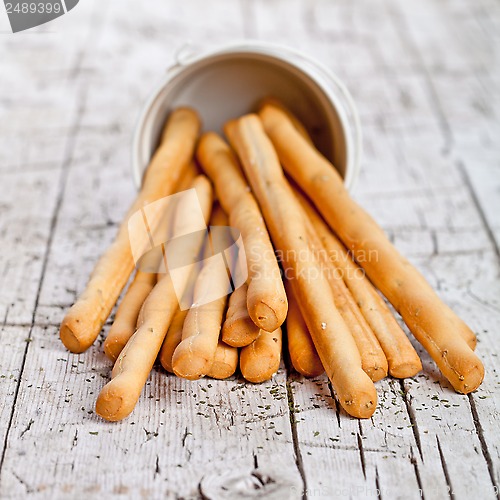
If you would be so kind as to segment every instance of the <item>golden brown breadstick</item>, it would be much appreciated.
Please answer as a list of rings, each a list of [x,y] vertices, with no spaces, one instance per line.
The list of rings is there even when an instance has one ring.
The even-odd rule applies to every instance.
[[[266,97],[259,102],[257,107],[259,110],[268,105],[271,105],[283,111],[288,117],[297,131],[301,134],[301,136],[309,142],[313,146],[315,146],[309,133],[301,121],[297,118],[295,114],[290,111],[280,100],[274,97]]]
[[[147,261],[142,262],[119,307],[116,313],[115,318],[104,343],[104,351],[108,358],[115,361],[123,348],[136,330],[137,325],[141,323],[139,316],[143,303],[156,283],[156,272],[159,267],[159,262],[162,254],[158,252],[147,259]],[[189,188],[198,172],[197,166],[193,162],[176,185],[175,191],[179,192]],[[171,213],[165,214],[160,223],[159,231],[166,235],[169,234],[175,213],[175,203],[166,208]]]
[[[146,300],[143,309],[143,322],[119,355],[112,372],[112,379],[100,392],[96,405],[96,413],[108,420],[113,421],[121,420],[131,413],[146,382],[178,305],[177,293],[185,288],[191,269],[187,263],[186,266],[175,270],[175,276],[171,271],[158,282]],[[199,229],[199,213],[193,210],[190,198],[182,198],[177,205],[173,236],[177,234],[193,234],[183,249],[184,262],[197,263],[205,236]],[[198,176],[193,183],[205,221],[209,216],[212,205],[212,189],[208,180],[203,176]]]
[[[156,273],[138,271],[135,276],[117,310],[115,318],[104,343],[104,351],[107,357],[113,361],[115,361],[123,348],[135,331],[139,312],[144,302],[156,283]]]
[[[197,279],[194,291],[193,306],[189,311],[185,319],[182,332],[182,340],[175,350],[172,359],[172,367],[175,374],[180,377],[195,380],[208,374],[214,361],[230,286],[228,274],[220,254],[211,256],[211,251],[205,254],[203,267]],[[219,205],[214,208],[210,226],[227,226],[227,218]],[[217,242],[224,248],[230,247],[232,243],[228,234],[225,242]]]
[[[232,293],[229,299],[229,304],[222,330],[222,340],[227,344],[234,347],[243,347],[253,342],[259,334],[260,329],[252,320],[249,315],[247,305],[247,294],[248,286],[244,284]]]
[[[230,346],[219,340],[216,350],[214,360],[210,369],[207,374],[207,376],[217,379],[224,379],[229,377],[234,374],[238,365],[238,349]]]
[[[182,339],[182,331],[185,319],[189,310],[182,310],[178,309],[176,312],[168,329],[160,351],[160,362],[164,369],[171,373],[174,373],[172,363],[173,354]]]
[[[249,277],[249,282],[247,296],[247,304],[249,315],[257,326],[268,331],[274,331],[282,324],[286,317],[287,309],[286,296],[279,269],[269,237],[267,229],[258,206],[242,174],[237,160],[226,143],[216,133],[207,133],[202,136],[197,151],[197,156],[203,169],[214,183],[216,192],[223,208],[229,216],[230,224],[241,232],[246,254]]]
[[[305,213],[302,213],[304,218],[308,236],[311,247],[316,253],[319,261],[331,287],[336,308],[337,308],[354,339],[361,357],[362,367],[374,382],[381,380],[387,376],[388,368],[388,363],[384,353],[374,333],[366,321],[345,284],[342,279],[338,274],[335,264],[329,260],[326,254],[321,242],[311,222]]]
[[[240,356],[240,368],[243,376],[248,382],[259,383],[268,380],[278,371],[281,358],[282,336],[281,328],[273,332],[261,330],[258,337],[249,345],[241,349]]]
[[[389,366],[389,373],[395,378],[405,378],[415,376],[422,368],[420,359],[408,338],[399,325],[384,301],[364,274],[363,270],[354,262],[342,244],[332,232],[311,204],[302,194],[295,190],[300,202],[308,215],[330,258],[342,272],[342,276],[363,315],[377,337],[386,356]]]
[[[62,322],[60,332],[61,340],[70,351],[77,353],[85,351],[96,339],[132,272],[134,265],[128,234],[128,220],[131,215],[140,210],[146,205],[162,197],[169,195],[191,160],[195,143],[200,127],[200,121],[195,111],[187,108],[179,108],[171,113],[164,130],[161,144],[152,159],[145,176],[141,190],[124,219],[113,243],[99,260],[84,291],[68,312]]]
[[[262,100],[259,106],[259,110],[268,105],[272,108],[276,108],[283,112],[286,115],[290,122],[299,134],[314,148],[314,144],[309,134],[305,128],[295,115],[278,100],[273,98],[268,98],[263,100]],[[477,340],[475,334],[468,328],[458,330],[458,332],[466,341],[471,349],[476,349]],[[415,369],[420,364],[421,366],[420,360],[412,369],[409,365],[406,369],[397,369],[398,372],[402,373],[408,373]],[[418,276],[412,276],[416,279],[418,278],[423,280],[424,286],[428,284],[418,272]],[[401,375],[401,378],[405,378],[410,375]],[[396,331],[395,327],[393,326],[392,330]],[[342,248],[343,244],[339,242]],[[395,321],[395,325],[399,327]],[[392,372],[391,375],[396,376]]]
[[[160,351],[160,362],[164,369],[173,374],[172,360],[173,354],[182,339],[182,331],[185,319],[190,307],[181,308],[179,307],[175,314],[173,319],[168,329]],[[201,263],[198,265],[193,267],[188,280],[182,301],[183,306],[192,305],[194,289],[201,267]]]
[[[382,292],[401,315],[411,331],[426,349],[458,393],[469,393],[479,386],[484,376],[484,367],[467,343],[466,337],[472,344],[474,335],[468,327],[447,305],[443,303],[417,270],[397,251],[377,224],[350,196],[343,184],[341,177],[332,165],[299,134],[285,114],[275,107],[265,106],[260,112],[260,117],[284,167],[315,204],[317,208],[348,249],[352,250],[355,259],[363,266],[371,280]]]
[[[285,285],[289,307],[286,322],[286,326],[289,354],[293,366],[298,372],[307,377],[315,377],[321,375],[324,371],[324,369],[297,303],[290,282],[286,280]]]
[[[330,285],[321,271],[321,266],[308,244],[305,215],[286,180],[273,147],[263,130],[261,122],[256,115],[249,115],[225,125],[225,131],[240,158],[261,208],[275,246],[281,253],[288,277],[291,281],[296,298],[316,348],[326,372],[331,381],[341,405],[349,414],[361,418],[369,418],[375,410],[377,402],[377,394],[373,383],[367,374],[363,371],[359,352],[352,336],[335,305]]]

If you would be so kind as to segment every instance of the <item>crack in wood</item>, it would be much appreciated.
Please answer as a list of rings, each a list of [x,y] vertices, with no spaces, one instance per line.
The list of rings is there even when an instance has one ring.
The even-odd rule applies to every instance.
[[[413,435],[418,449],[421,460],[424,462],[421,440],[420,436],[416,417],[415,412],[411,404],[411,397],[408,389],[405,385],[403,380],[399,380],[401,391],[410,423],[412,430]]]
[[[477,410],[476,405],[473,394],[468,394],[468,399],[470,406],[474,424],[476,433],[480,442],[481,446],[481,451],[484,458],[487,464],[489,474],[493,487],[493,491],[495,492],[497,499],[500,499],[500,491],[497,483],[495,478],[494,467],[491,455],[489,451],[482,427]]]
[[[495,237],[492,229],[489,223],[485,213],[474,189],[464,164],[461,160],[456,162],[458,172],[462,178],[463,182],[467,189],[469,195],[478,213],[485,230],[488,238],[496,254],[499,261],[500,261],[500,248]]]
[[[423,488],[423,484],[420,472],[418,465],[418,461],[414,454],[413,448],[414,447],[410,446],[410,460],[413,465],[416,479],[419,489],[420,496],[422,500],[425,500],[425,497]]]
[[[375,467],[375,478],[376,494],[379,500],[382,500],[382,493],[381,489],[379,476],[378,469],[379,468]]]
[[[357,440],[358,448],[360,459],[363,475],[366,481],[366,468],[365,457],[362,440],[362,432],[361,421],[358,421],[358,427],[359,431],[357,434]]]
[[[439,436],[436,435],[437,446],[442,467],[446,482],[450,499],[451,500],[455,500],[455,498],[450,478],[450,476],[443,452],[442,451],[441,445],[439,440]]]
[[[302,480],[303,488],[303,492],[302,496],[303,500],[307,500],[307,483],[300,446],[300,442],[297,433],[297,422],[295,416],[295,404],[292,385],[289,379],[290,375],[290,371],[287,367],[287,375],[286,384],[287,396],[289,411],[289,417],[291,429],[293,445],[295,456],[296,465]]]

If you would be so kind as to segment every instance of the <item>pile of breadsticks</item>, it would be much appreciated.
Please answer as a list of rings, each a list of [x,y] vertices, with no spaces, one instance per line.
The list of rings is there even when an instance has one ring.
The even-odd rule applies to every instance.
[[[466,394],[478,388],[484,376],[484,366],[475,354],[476,335],[438,297],[419,272],[399,254],[373,219],[350,197],[337,170],[315,148],[306,130],[294,116],[276,100],[263,100],[257,112],[226,123],[225,132],[229,144],[212,131],[199,137],[201,121],[194,110],[179,107],[169,115],[158,147],[145,174],[141,190],[125,218],[112,245],[99,260],[85,290],[63,320],[59,334],[66,347],[77,354],[87,349],[97,338],[135,267],[129,239],[128,220],[133,214],[165,196],[194,189],[207,226],[230,226],[240,232],[248,271],[246,282],[228,295],[221,290],[210,303],[204,300],[215,288],[223,286],[210,256],[214,250],[198,230],[195,217],[182,199],[165,214],[158,214],[156,228],[166,238],[177,229],[194,235],[183,252],[199,264],[176,273],[174,290],[171,272],[139,267],[119,306],[103,347],[106,354],[114,363],[110,382],[104,386],[97,400],[96,412],[107,420],[121,420],[132,412],[157,358],[166,371],[191,380],[206,376],[223,379],[233,374],[239,366],[243,378],[255,383],[269,379],[280,366],[283,325],[291,362],[297,371],[310,378],[326,371],[341,405],[349,415],[368,419],[377,407],[375,382],[389,375],[399,378],[412,377],[422,369],[421,360],[380,294],[386,297],[456,390]],[[179,307],[179,285],[191,308]]]

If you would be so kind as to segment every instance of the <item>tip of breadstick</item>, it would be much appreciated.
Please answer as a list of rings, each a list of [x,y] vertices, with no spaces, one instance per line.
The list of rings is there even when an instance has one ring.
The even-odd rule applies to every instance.
[[[280,317],[279,319],[275,310],[267,304],[262,302],[259,302],[251,308],[249,308],[249,314],[252,320],[259,328],[268,332],[272,332],[281,326],[282,322]]]
[[[316,377],[324,373],[324,369],[319,359],[312,359],[308,352],[303,355],[299,356],[292,360],[292,364],[296,371],[308,378]]]
[[[116,340],[114,341],[109,341],[107,338],[103,347],[105,355],[112,361],[115,362],[118,357],[125,346],[125,344]]]
[[[341,405],[348,414],[357,418],[369,419],[375,411],[377,406],[377,395],[374,388],[373,392],[367,393],[357,394],[355,398],[344,399],[344,398],[340,399]]]
[[[195,355],[193,354],[192,339],[188,338],[180,343],[175,350],[172,359],[172,370],[176,376],[190,380],[196,380],[206,375],[209,371],[213,361],[208,359],[200,350]]]
[[[244,379],[252,383],[260,383],[271,379],[274,374],[279,370],[279,358],[272,356],[260,356],[258,357],[252,358],[251,362],[240,364],[241,371]]]
[[[279,120],[282,120],[283,118],[288,121],[290,120],[288,113],[284,110],[282,105],[280,106],[274,103],[266,102],[259,108],[258,115],[264,124],[266,129],[274,124]]]
[[[131,413],[135,405],[128,405],[123,395],[123,389],[121,385],[117,385],[117,379],[114,379],[104,386],[97,399],[95,410],[97,414],[106,420],[111,421],[118,421],[123,419]]]
[[[390,363],[389,369],[389,373],[392,377],[401,379],[413,377],[422,370],[422,365],[419,359],[417,363],[417,361],[416,359],[413,361],[408,361],[400,363],[394,362]]]
[[[193,108],[186,106],[182,106],[176,108],[172,111],[170,116],[173,117],[180,117],[184,118],[195,119],[200,123],[201,123],[201,119],[197,111]]]
[[[465,375],[459,376],[457,381],[453,381],[452,384],[455,390],[460,393],[465,394],[471,393],[477,389],[481,384],[484,378],[484,366],[478,358],[477,361]]]
[[[74,322],[78,323],[78,320],[65,319],[61,325],[60,330],[60,339],[67,349],[74,353],[78,354],[83,352],[89,348],[90,344],[83,342],[79,336],[78,331]]]

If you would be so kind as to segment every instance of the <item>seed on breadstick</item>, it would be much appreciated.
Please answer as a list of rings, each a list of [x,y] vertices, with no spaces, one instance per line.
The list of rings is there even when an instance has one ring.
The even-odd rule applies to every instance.
[[[261,330],[258,337],[249,345],[241,349],[240,356],[240,369],[243,376],[247,381],[254,383],[259,383],[270,379],[279,369],[281,357],[282,339],[282,332],[280,327],[276,331],[272,332]]]
[[[202,269],[197,279],[194,291],[193,304],[185,319],[182,332],[182,340],[173,353],[172,362],[173,371],[177,376],[191,380],[195,380],[208,374],[214,361],[223,319],[223,315],[227,304],[227,296],[230,290],[230,283],[227,270],[220,254],[211,256],[211,245],[207,244],[208,251],[205,255]],[[211,226],[227,226],[228,222],[227,217],[218,204],[213,211]],[[225,234],[220,237],[225,240],[217,242],[222,248],[229,248],[233,243],[229,234]]]
[[[315,377],[324,373],[324,369],[297,303],[290,283],[287,279],[285,286],[289,305],[286,325],[288,348],[292,365],[298,372],[307,377]]]
[[[256,115],[249,115],[226,124],[225,131],[241,160],[250,183],[257,198],[275,246],[282,256],[287,275],[291,282],[297,301],[325,370],[331,381],[341,405],[349,414],[361,418],[369,418],[375,410],[377,402],[377,396],[374,384],[362,368],[360,354],[351,333],[335,306],[332,291],[328,281],[321,271],[321,265],[309,246],[305,215],[285,178],[274,148],[265,134],[260,121]]]
[[[126,344],[135,331],[139,312],[144,302],[156,283],[156,273],[143,272],[138,270],[116,312],[115,318],[104,343],[104,351],[107,357],[113,361],[115,361]]]
[[[60,330],[60,337],[65,346],[72,352],[81,353],[93,344],[135,267],[129,241],[128,220],[130,216],[148,204],[171,193],[179,179],[183,174],[191,159],[195,143],[200,127],[200,121],[196,112],[188,108],[179,108],[172,112],[166,124],[162,137],[162,142],[153,157],[145,175],[141,190],[124,219],[113,243],[101,257],[97,263],[85,289],[63,319]]]
[[[238,364],[238,349],[234,347],[230,346],[219,340],[212,365],[206,375],[215,379],[225,379],[233,375],[237,368]]]
[[[100,392],[96,405],[96,413],[107,420],[114,421],[121,420],[130,414],[136,405],[163,342],[166,333],[178,306],[178,293],[184,289],[188,281],[191,267],[187,264],[183,267],[176,270],[174,287],[172,270],[157,283],[145,301],[142,314],[143,321],[120,354],[112,370],[112,379]],[[183,249],[184,262],[196,263],[199,259],[199,254],[206,235],[199,231],[199,211],[195,211],[191,206],[192,198],[182,198],[177,205],[173,234],[193,234]],[[204,218],[208,220],[213,202],[211,184],[205,176],[198,176],[193,183]]]
[[[260,329],[252,320],[249,315],[247,305],[247,294],[248,288],[247,284],[244,284],[232,293],[229,299],[229,304],[222,330],[222,340],[227,344],[234,347],[243,347],[253,342],[259,334]]]
[[[240,231],[245,249],[249,279],[247,298],[247,306],[250,317],[257,326],[268,331],[275,331],[286,319],[287,307],[286,296],[279,268],[265,223],[257,203],[253,196],[241,171],[237,160],[227,144],[216,133],[207,133],[202,136],[197,149],[197,157],[203,169],[212,180],[220,203],[229,217],[230,224]]]
[[[335,168],[299,134],[285,114],[275,107],[265,106],[260,112],[260,117],[285,169],[310,198],[316,207],[347,248],[352,250],[354,257],[363,267],[371,280],[388,299],[403,318],[412,333],[426,349],[454,388],[460,393],[470,393],[480,385],[484,377],[484,367],[469,345],[474,343],[474,334],[468,327],[447,305],[443,303],[422,276],[395,248],[375,221],[351,198]],[[377,258],[370,258],[375,253]]]
[[[389,367],[389,373],[395,378],[407,378],[416,375],[422,368],[419,356],[382,298],[365,275],[363,269],[354,262],[343,245],[332,232],[312,205],[299,191],[295,190],[296,194],[309,217],[331,260],[341,270],[343,278],[363,315],[378,339],[387,359]]]
[[[115,318],[104,343],[104,351],[108,358],[115,361],[123,348],[136,330],[137,324],[141,322],[139,315],[144,302],[157,281],[156,274],[162,254],[158,252],[142,260],[139,268],[122,301],[116,312]],[[197,174],[198,169],[193,162],[176,185],[176,191],[182,191],[189,188]],[[164,214],[157,230],[163,234],[168,235],[175,213],[175,205],[173,204],[166,208],[170,213]]]

